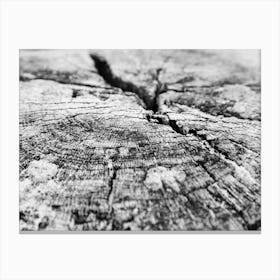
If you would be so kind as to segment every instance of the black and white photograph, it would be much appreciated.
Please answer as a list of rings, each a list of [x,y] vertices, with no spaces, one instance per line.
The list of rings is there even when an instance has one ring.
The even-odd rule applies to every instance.
[[[19,49],[19,232],[111,232],[120,231],[145,232],[178,232],[215,231],[232,232],[261,231],[261,51],[257,49]]]
[[[150,0],[57,0],[0,0],[0,280],[276,280],[280,280],[280,78],[280,0]]]

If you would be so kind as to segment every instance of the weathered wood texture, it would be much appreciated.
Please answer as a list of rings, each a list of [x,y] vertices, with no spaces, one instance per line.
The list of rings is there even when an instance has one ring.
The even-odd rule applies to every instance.
[[[261,143],[260,76],[259,53],[255,51],[175,50],[141,50],[51,51],[44,50],[36,51],[27,50],[20,53],[20,230],[261,230],[261,172],[260,147]]]

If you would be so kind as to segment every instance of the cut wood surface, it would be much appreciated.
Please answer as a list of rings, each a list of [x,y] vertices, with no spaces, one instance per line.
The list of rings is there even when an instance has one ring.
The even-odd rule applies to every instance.
[[[207,50],[21,50],[20,58],[20,230],[75,230],[146,230],[261,230],[261,115],[260,60],[258,51]]]

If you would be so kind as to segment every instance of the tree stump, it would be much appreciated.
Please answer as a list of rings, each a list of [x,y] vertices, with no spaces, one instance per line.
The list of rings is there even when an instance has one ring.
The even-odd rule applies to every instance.
[[[261,230],[261,113],[260,56],[259,51],[213,50],[20,50],[20,157],[19,162],[20,174],[20,231],[46,230],[51,231],[64,230],[82,231],[87,230],[102,231],[124,230],[143,231],[156,231],[223,230],[230,231]]]

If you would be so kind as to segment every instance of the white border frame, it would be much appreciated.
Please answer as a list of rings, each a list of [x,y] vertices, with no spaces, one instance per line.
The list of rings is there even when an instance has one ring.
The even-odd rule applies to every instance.
[[[1,0],[1,81],[0,118],[1,124],[0,181],[0,279],[170,279],[280,279],[280,233],[280,197],[279,186],[280,154],[279,79],[280,75],[279,36],[279,2],[266,0],[260,1],[141,1],[102,1],[49,1]],[[168,235],[153,234],[83,235],[66,234],[54,235],[20,235],[18,231],[18,50],[25,48],[250,48],[262,50],[262,233],[255,235],[192,234]]]

